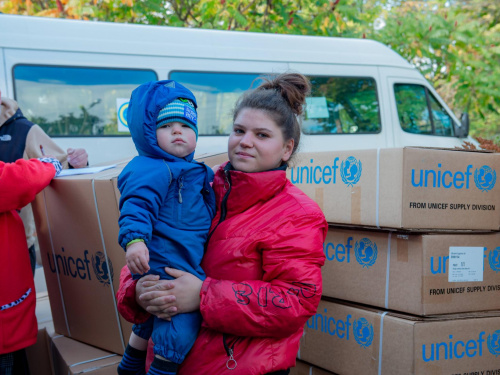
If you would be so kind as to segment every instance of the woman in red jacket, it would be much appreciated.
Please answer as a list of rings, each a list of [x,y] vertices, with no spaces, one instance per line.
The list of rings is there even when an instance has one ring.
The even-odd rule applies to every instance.
[[[37,323],[35,315],[36,296],[23,223],[18,213],[20,209],[30,203],[40,191],[44,189],[62,168],[61,164],[55,159],[49,158],[41,159],[19,160],[14,163],[8,163],[0,162],[0,239],[2,243],[0,247],[0,374],[4,375],[17,374],[21,375],[29,373],[24,352],[25,348],[35,343],[37,335]]]
[[[137,303],[151,313],[166,319],[176,314],[200,309],[203,319],[202,328],[193,348],[179,369],[179,374],[288,374],[289,368],[294,366],[304,324],[316,311],[322,293],[322,282],[320,268],[324,263],[323,244],[327,230],[325,218],[319,207],[286,178],[287,164],[298,147],[300,135],[300,118],[310,86],[308,79],[299,74],[285,73],[244,94],[235,106],[233,130],[229,138],[228,149],[229,162],[218,168],[213,185],[217,199],[217,213],[212,223],[205,256],[201,265],[208,276],[203,282],[191,274],[171,269],[166,269],[176,280],[157,281],[154,276],[146,276],[137,283],[128,278],[129,272],[122,272],[118,296],[120,313],[127,319],[137,323],[149,316]]]

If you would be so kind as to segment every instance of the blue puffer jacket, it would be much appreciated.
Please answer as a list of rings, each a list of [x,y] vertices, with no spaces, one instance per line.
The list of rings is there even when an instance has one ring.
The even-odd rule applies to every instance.
[[[173,81],[159,81],[142,85],[133,91],[128,109],[127,119],[132,137],[139,154],[127,165],[118,178],[118,187],[121,193],[119,227],[119,243],[125,249],[128,242],[135,239],[143,239],[148,247],[150,255],[150,272],[168,278],[163,270],[165,266],[181,269],[203,278],[204,274],[200,266],[211,222],[215,212],[215,199],[210,183],[213,179],[213,172],[209,167],[193,160],[194,152],[184,158],[175,157],[162,150],[157,143],[156,132],[156,120],[160,109],[176,98],[187,98],[197,104],[193,94],[187,89],[175,82],[175,88],[171,87]]]

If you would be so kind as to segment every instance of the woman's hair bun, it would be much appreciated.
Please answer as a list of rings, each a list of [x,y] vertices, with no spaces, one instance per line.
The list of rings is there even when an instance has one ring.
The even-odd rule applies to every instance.
[[[303,75],[299,73],[283,73],[271,78],[265,78],[265,81],[257,88],[267,90],[273,89],[280,93],[281,95],[286,101],[296,115],[300,115],[303,113],[306,96],[310,93],[311,85],[308,79]]]

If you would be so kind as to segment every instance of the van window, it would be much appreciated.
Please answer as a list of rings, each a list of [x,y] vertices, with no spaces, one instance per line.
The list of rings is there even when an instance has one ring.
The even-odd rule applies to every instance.
[[[15,96],[24,115],[33,122],[38,124],[51,136],[88,136],[129,135],[129,132],[118,132],[117,115],[118,100],[128,101],[133,90],[140,84],[157,79],[156,73],[150,70],[137,70],[102,68],[50,66],[17,65],[13,68]]]
[[[303,125],[304,132],[310,134],[329,134],[378,133],[381,128],[378,102],[375,81],[370,78],[321,77],[309,77],[313,87],[311,97],[307,98],[306,115]],[[199,135],[228,135],[232,128],[232,113],[235,103],[242,93],[251,87],[256,87],[261,81],[253,81],[261,75],[257,74],[224,73],[216,72],[185,72],[178,71],[170,73],[169,78],[177,81],[184,85],[192,91],[197,99]]]
[[[253,87],[257,87],[260,81],[256,81],[252,86],[252,82],[261,75],[257,74],[224,73],[216,72],[193,72],[175,71],[170,73],[169,78],[182,84],[193,92],[198,104],[198,127],[199,135],[226,135],[231,132],[233,123],[232,113],[236,102],[243,92]]]
[[[424,86],[412,84],[395,84],[394,88],[399,120],[403,130],[410,133],[435,135],[446,136],[453,136],[453,120],[443,107],[439,103],[435,97]]]
[[[375,80],[371,78],[359,77],[310,77],[312,85],[311,97],[307,99],[306,116],[303,125],[304,134],[358,134],[377,133],[381,131],[380,113]]]

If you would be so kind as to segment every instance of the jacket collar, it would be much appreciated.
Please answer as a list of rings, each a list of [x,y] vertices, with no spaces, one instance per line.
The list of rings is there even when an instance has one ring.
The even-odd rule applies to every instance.
[[[16,111],[19,111],[22,117],[22,115],[21,111],[17,108],[19,108],[17,102],[11,99],[10,99],[3,97],[2,98],[0,118],[0,127],[5,124],[8,120],[16,114]]]
[[[229,162],[219,168],[216,174],[213,185],[217,201],[217,206],[219,208],[229,188],[231,189],[227,199],[227,211],[226,218],[242,212],[260,202],[266,202],[282,190],[286,183],[286,165],[282,167],[264,172],[248,173],[234,170]]]

